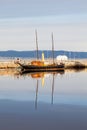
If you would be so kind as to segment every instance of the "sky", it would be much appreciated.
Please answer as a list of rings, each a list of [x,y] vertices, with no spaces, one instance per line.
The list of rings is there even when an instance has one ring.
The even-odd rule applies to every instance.
[[[87,51],[87,0],[4,0],[0,0],[0,41],[1,47],[0,45],[0,50],[20,50],[18,51],[25,50],[34,50],[36,49],[35,36],[35,30],[37,30],[38,40],[38,45],[40,50],[46,50],[51,49],[52,44],[51,35],[53,32],[54,40],[54,46],[55,50],[59,50],[80,51]]]

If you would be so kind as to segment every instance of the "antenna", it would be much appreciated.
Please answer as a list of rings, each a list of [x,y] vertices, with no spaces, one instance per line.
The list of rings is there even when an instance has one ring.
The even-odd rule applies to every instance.
[[[37,34],[37,30],[35,30],[36,40],[36,53],[37,59],[39,59],[38,50],[38,43]]]
[[[53,33],[52,34],[52,50],[53,62],[54,64],[54,44]]]

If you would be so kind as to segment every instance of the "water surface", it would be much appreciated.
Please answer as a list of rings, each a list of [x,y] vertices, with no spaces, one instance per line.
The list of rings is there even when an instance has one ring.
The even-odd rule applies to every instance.
[[[87,77],[87,72],[87,70],[78,72],[74,71],[67,71],[64,73],[49,73],[29,74],[22,75],[15,73],[14,75],[8,73],[8,75],[4,74],[2,75],[1,73],[0,78],[0,130],[49,130],[47,129],[54,130],[61,130],[65,129],[70,130],[87,130]]]

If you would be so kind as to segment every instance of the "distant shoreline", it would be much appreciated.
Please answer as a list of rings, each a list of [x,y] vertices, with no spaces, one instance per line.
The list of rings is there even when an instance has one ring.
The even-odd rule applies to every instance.
[[[21,51],[10,50],[6,51],[0,51],[0,57],[6,58],[4,57],[13,58],[17,57],[22,58],[36,58],[36,51],[35,50],[33,51]],[[76,52],[72,51],[68,51],[60,50],[56,50],[54,51],[54,55],[55,59],[58,55],[66,55],[68,58],[73,59],[86,59],[87,57],[87,52],[78,52],[74,51]],[[52,51],[50,50],[40,50],[38,51],[39,57],[40,59],[41,57],[42,51],[44,54],[46,59],[47,58],[52,58]]]

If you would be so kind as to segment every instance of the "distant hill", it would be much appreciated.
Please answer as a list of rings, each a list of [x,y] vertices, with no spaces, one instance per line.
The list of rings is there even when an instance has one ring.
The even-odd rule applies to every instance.
[[[8,51],[0,51],[0,57],[12,57],[15,58],[13,57],[26,58],[35,58],[36,56],[36,51],[18,51],[10,50]],[[54,51],[54,57],[57,57],[59,55],[65,55],[69,57],[70,58],[76,58],[76,59],[80,58],[84,59],[82,58],[87,58],[87,52],[77,52],[67,51],[63,51],[59,50],[61,51]],[[46,59],[47,58],[51,58],[52,56],[52,51],[50,50],[46,51],[48,50],[41,51],[40,49],[39,52],[39,57],[41,58],[42,51],[44,54]]]

